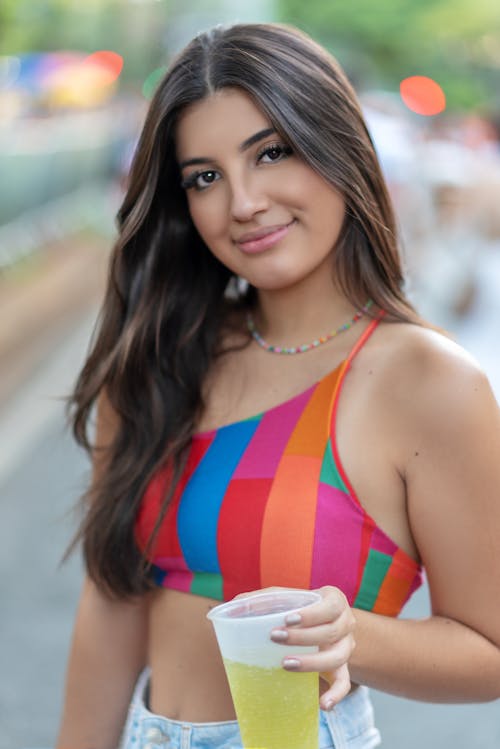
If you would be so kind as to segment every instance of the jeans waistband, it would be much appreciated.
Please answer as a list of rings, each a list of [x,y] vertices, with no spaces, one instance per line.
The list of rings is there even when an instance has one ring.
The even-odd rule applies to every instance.
[[[243,749],[237,721],[192,722],[176,720],[153,713],[149,708],[147,698],[150,673],[147,668],[141,675],[136,686],[121,744],[119,749]],[[380,736],[374,725],[373,711],[367,687],[360,686],[346,697],[330,712],[319,711],[319,749],[371,749],[380,745]]]

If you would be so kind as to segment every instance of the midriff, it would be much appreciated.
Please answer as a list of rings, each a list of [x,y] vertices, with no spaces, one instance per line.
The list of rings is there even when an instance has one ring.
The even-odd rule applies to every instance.
[[[212,625],[206,618],[206,613],[220,602],[199,596],[167,589],[160,589],[154,594],[150,610],[149,649],[149,662],[151,669],[151,681],[149,699],[149,709],[153,712],[173,719],[194,722],[222,721],[235,719],[234,708]]]
[[[193,722],[203,722],[235,720],[235,712],[212,624],[205,618],[208,611],[220,602],[199,596],[161,588],[154,594],[150,610],[149,661],[151,669],[151,684],[149,696],[149,708],[152,712],[177,720]]]

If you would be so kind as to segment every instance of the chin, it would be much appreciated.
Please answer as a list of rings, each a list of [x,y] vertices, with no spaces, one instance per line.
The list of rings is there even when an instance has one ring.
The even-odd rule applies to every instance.
[[[281,291],[294,286],[298,283],[300,279],[281,279],[267,277],[263,279],[248,279],[248,282],[258,290],[267,291]]]
[[[306,273],[301,274],[297,272],[297,268],[275,267],[260,268],[258,272],[251,273],[244,276],[247,282],[257,289],[265,291],[279,291],[294,286],[302,281],[308,274]]]

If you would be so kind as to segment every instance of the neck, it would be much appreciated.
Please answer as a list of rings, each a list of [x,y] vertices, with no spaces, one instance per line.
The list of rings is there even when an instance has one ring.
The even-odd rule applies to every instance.
[[[315,287],[311,293],[304,293],[303,287],[289,287],[280,291],[259,290],[257,307],[254,314],[255,322],[259,331],[268,341],[278,345],[290,345],[301,344],[326,333],[348,321],[356,311],[352,305],[334,286],[329,278],[329,283],[320,288]]]

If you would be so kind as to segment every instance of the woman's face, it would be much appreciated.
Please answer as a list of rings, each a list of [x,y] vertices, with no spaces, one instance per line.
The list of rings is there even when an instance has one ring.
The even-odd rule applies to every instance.
[[[224,265],[259,289],[278,289],[293,285],[315,273],[331,273],[331,255],[342,226],[345,210],[344,197],[295,154],[274,129],[269,120],[255,104],[252,98],[240,89],[228,87],[188,107],[181,115],[176,131],[177,157],[193,223],[208,248]]]

